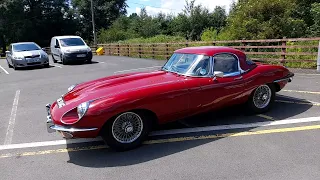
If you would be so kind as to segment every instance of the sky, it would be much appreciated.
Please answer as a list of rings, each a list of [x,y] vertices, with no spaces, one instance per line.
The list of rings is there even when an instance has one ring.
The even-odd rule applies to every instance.
[[[129,7],[127,10],[129,15],[133,13],[139,13],[141,9],[141,7],[146,7],[147,13],[150,15],[156,15],[160,12],[162,12],[168,14],[172,14],[176,15],[180,12],[181,12],[184,7],[185,3],[185,0],[127,0],[127,3]],[[217,6],[221,6],[226,8],[227,12],[228,12],[230,4],[232,3],[232,0],[195,0],[195,5],[201,4],[201,5],[206,7],[207,8],[211,11]]]

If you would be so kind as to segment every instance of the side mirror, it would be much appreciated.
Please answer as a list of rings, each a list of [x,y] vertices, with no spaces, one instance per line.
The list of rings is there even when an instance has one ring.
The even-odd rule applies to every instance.
[[[5,51],[6,54],[9,54],[11,52],[9,51]]]
[[[224,73],[220,71],[215,71],[214,74],[215,77],[223,77],[224,75]]]

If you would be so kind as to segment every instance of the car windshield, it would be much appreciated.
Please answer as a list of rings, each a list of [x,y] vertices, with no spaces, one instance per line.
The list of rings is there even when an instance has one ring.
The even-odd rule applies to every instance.
[[[25,44],[17,44],[13,45],[13,51],[16,52],[27,51],[40,50],[40,47],[33,43],[27,43]]]
[[[60,39],[61,46],[65,47],[70,46],[81,46],[85,45],[85,44],[82,39],[78,38],[63,38],[65,39]]]
[[[208,75],[208,74],[210,70],[210,57],[208,56],[196,54],[188,54],[174,53],[164,66],[163,65],[162,70],[176,73],[189,76],[203,76]]]

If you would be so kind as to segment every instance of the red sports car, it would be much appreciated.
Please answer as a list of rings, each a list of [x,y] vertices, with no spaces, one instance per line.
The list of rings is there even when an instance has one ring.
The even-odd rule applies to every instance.
[[[131,73],[105,77],[71,86],[65,94],[51,105],[47,104],[47,126],[49,132],[59,131],[66,138],[92,138],[101,136],[110,147],[119,150],[127,150],[135,148],[141,144],[155,125],[163,124],[205,112],[236,104],[246,104],[253,112],[260,113],[267,111],[274,101],[275,93],[281,90],[295,75],[284,66],[255,63],[247,58],[244,52],[232,48],[212,46],[208,47],[192,47],[176,50],[171,57],[159,71]]]

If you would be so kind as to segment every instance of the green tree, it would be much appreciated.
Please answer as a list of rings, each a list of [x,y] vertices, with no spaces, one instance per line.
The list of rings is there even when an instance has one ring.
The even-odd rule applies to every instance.
[[[124,15],[127,13],[126,8],[128,7],[126,3],[126,0],[94,0],[93,3],[94,7],[95,21],[96,30],[98,31],[101,29],[108,29],[116,19],[122,15]],[[92,24],[91,5],[90,0],[72,0],[72,4],[77,11],[77,12],[82,18],[80,22],[81,24],[81,32],[83,37],[87,39],[92,39],[93,34],[92,31]]]

